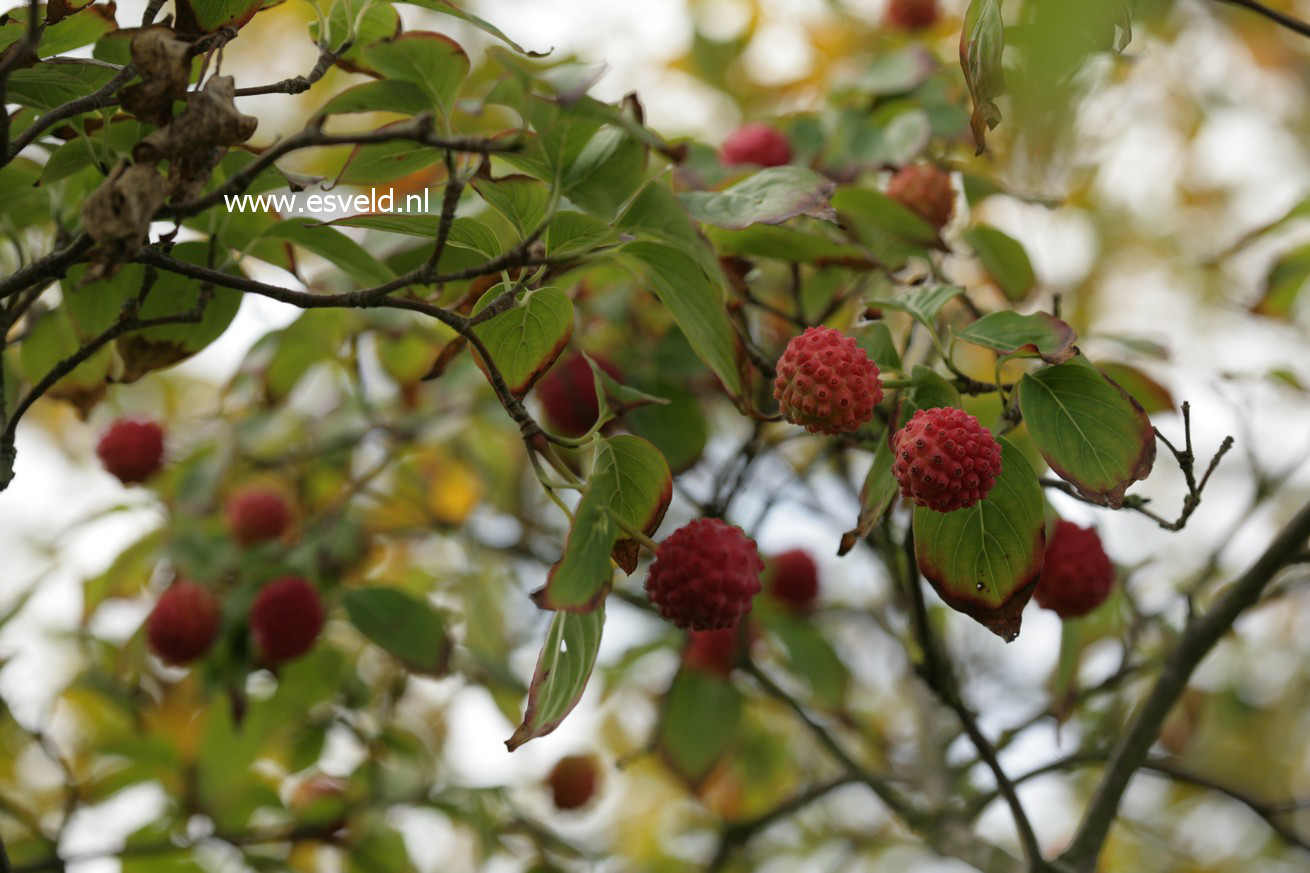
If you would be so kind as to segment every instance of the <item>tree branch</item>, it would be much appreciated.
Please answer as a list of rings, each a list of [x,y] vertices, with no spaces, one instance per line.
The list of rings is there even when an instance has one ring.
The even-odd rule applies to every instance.
[[[68,268],[79,261],[83,255],[92,248],[92,241],[86,233],[81,233],[61,249],[57,249],[44,257],[28,264],[7,277],[0,279],[0,301],[42,282],[46,282],[62,277]]]
[[[1073,841],[1061,858],[1076,870],[1091,871],[1116,817],[1122,797],[1135,771],[1142,766],[1165,718],[1184,689],[1193,671],[1231,627],[1241,613],[1256,602],[1278,572],[1301,552],[1310,536],[1310,503],[1296,514],[1243,576],[1236,581],[1208,612],[1190,622],[1144,703],[1139,707],[1114,749]]]
[[[1276,23],[1285,28],[1302,36],[1310,37],[1310,24],[1292,16],[1270,8],[1254,0],[1216,0],[1216,2],[1237,6],[1247,9]]]
[[[788,799],[767,812],[753,818],[727,823],[724,828],[715,854],[707,866],[709,873],[723,869],[734,853],[758,833],[780,820],[789,817],[838,789],[859,782],[855,775],[849,773],[840,777],[812,786]]]
[[[51,126],[80,114],[107,106],[114,102],[113,95],[137,74],[132,64],[123,67],[110,81],[92,93],[56,107],[38,117],[13,143],[8,149],[0,148],[0,166],[6,165]]]
[[[320,44],[320,54],[315,65],[308,74],[293,77],[267,85],[236,89],[235,96],[249,96],[271,94],[299,94],[308,90],[323,77],[331,67],[352,45],[352,41],[348,40],[333,50],[325,44]]]

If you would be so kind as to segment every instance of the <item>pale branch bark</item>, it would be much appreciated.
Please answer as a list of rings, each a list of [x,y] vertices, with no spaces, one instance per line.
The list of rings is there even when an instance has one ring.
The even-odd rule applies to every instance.
[[[1310,24],[1295,17],[1271,8],[1253,0],[1214,0],[1217,2],[1242,7],[1268,19],[1289,30],[1302,36],[1310,37]]]
[[[0,166],[6,165],[49,128],[58,123],[83,113],[106,107],[114,102],[116,92],[136,75],[134,67],[129,64],[118,71],[113,78],[100,88],[90,94],[53,108],[37,118],[33,122],[7,149],[0,148]]]
[[[1310,506],[1308,502],[1286,525],[1257,560],[1217,601],[1208,612],[1190,621],[1143,704],[1137,709],[1111,754],[1106,768],[1087,808],[1073,841],[1061,859],[1077,871],[1092,871],[1118,812],[1120,803],[1134,772],[1143,765],[1165,719],[1186,686],[1193,671],[1228,631],[1244,610],[1255,604],[1276,575],[1304,549],[1310,536]]]

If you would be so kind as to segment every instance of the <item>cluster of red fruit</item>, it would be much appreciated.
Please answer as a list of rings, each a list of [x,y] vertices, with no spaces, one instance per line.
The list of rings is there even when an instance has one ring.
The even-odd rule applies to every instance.
[[[248,609],[248,627],[263,663],[272,666],[298,657],[312,648],[324,624],[325,610],[315,586],[300,576],[283,575],[264,584]],[[210,588],[178,578],[161,596],[146,621],[146,640],[151,652],[170,665],[186,665],[204,656],[218,638],[222,623],[223,604]],[[113,423],[98,443],[97,452],[107,470],[126,484],[143,483],[162,468],[164,453],[164,431],[156,422],[125,419]],[[291,508],[282,493],[265,487],[251,486],[233,492],[224,504],[224,517],[230,537],[244,547],[281,538],[291,524]]]

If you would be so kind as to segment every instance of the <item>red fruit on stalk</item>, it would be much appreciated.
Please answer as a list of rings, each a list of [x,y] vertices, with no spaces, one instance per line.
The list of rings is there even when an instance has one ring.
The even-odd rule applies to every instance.
[[[940,231],[949,222],[955,209],[955,195],[948,173],[935,165],[925,164],[903,166],[891,179],[886,194],[928,221]]]
[[[779,131],[764,122],[751,122],[737,129],[724,142],[720,149],[720,160],[725,165],[756,165],[762,167],[780,166],[790,163],[792,156],[791,147],[786,137]]]
[[[683,651],[683,664],[689,668],[721,676],[728,676],[744,654],[740,626],[724,629],[700,631],[693,630],[688,633],[686,646]]]
[[[939,20],[939,10],[937,0],[890,0],[886,13],[886,23],[891,27],[904,30],[913,30],[924,29],[932,26]]]
[[[146,639],[149,650],[167,664],[182,665],[195,661],[210,649],[219,632],[221,608],[218,598],[206,588],[191,582],[177,581],[166,590],[155,605],[146,621]]]
[[[1034,596],[1039,606],[1055,611],[1062,619],[1075,618],[1086,614],[1101,604],[1109,594],[1115,581],[1115,571],[1095,529],[1081,527],[1062,519],[1057,521],[1054,532],[1046,549],[1042,572]]]
[[[256,647],[266,663],[277,664],[301,656],[312,648],[324,624],[325,611],[317,590],[305,579],[294,576],[285,576],[268,583],[260,590],[251,607],[249,618],[251,631]]]
[[[764,566],[755,544],[741,529],[717,519],[697,519],[678,529],[659,545],[645,585],[648,596],[662,617],[681,628],[700,631],[733,628],[741,617],[750,611],[753,597],[761,591],[760,575]]]
[[[97,446],[97,454],[106,469],[124,484],[133,484],[145,481],[157,472],[162,466],[164,443],[164,431],[158,423],[144,420],[120,419],[112,424],[102,436]]]
[[[952,406],[918,411],[892,438],[893,473],[901,487],[901,493],[916,504],[944,513],[971,506],[984,498],[994,485],[1002,464],[999,442],[971,415]]]
[[[248,545],[267,540],[277,539],[285,532],[290,522],[290,509],[284,496],[276,490],[258,486],[250,486],[235,492],[227,499],[224,509],[227,528],[233,539],[241,545]]]
[[[785,418],[811,432],[833,435],[854,431],[872,419],[874,408],[883,396],[878,367],[853,338],[827,327],[812,327],[790,341],[777,365],[774,392]]]

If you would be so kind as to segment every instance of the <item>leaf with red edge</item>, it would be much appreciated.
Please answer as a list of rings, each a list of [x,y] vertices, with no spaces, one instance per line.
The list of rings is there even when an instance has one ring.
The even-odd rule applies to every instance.
[[[1077,335],[1071,326],[1048,313],[1040,312],[1029,315],[1023,315],[1012,310],[1003,310],[988,314],[962,329],[955,331],[957,338],[998,352],[1003,355],[1034,356],[1053,364],[1063,363],[1075,355]]]
[[[533,595],[539,605],[549,609],[589,611],[604,599],[613,577],[612,551],[623,535],[618,519],[633,530],[653,531],[662,519],[672,496],[672,476],[663,455],[649,441],[630,435],[620,435],[598,441],[592,474],[576,510],[561,560],[552,567],[545,587]]]
[[[985,499],[970,507],[945,514],[925,507],[916,507],[913,522],[916,560],[920,571],[948,606],[967,614],[1010,643],[1019,634],[1023,608],[1031,597],[1041,572],[1045,549],[1045,503],[1036,475],[1021,451],[1005,438],[1000,438],[1003,469]]]
[[[526,291],[521,300],[505,311],[474,327],[474,331],[484,344],[511,392],[522,397],[542,374],[553,364],[568,343],[572,333],[574,317],[572,301],[564,291],[554,286]],[[477,314],[508,289],[502,284],[498,284],[487,291],[474,307],[473,314]],[[484,366],[480,356],[474,353],[479,366]]]
[[[1133,482],[1147,478],[1152,468],[1156,450],[1154,430],[1144,408],[1123,388],[1079,356],[1066,363],[1025,374],[1019,385],[1020,408],[1027,428],[1043,458],[1059,477],[1071,483],[1084,498],[1115,509],[1122,505],[1125,492]]]
[[[581,698],[595,663],[604,623],[603,604],[589,613],[559,612],[555,615],[539,657],[529,691],[528,700],[523,722],[506,742],[507,749],[512,752],[530,740],[550,733],[556,729]]]
[[[177,18],[175,28],[180,34],[200,34],[211,33],[227,26],[239,28],[248,22],[263,5],[264,0],[177,0],[176,4]]]

